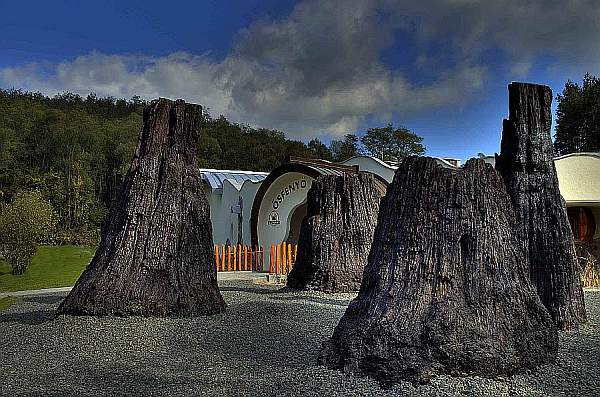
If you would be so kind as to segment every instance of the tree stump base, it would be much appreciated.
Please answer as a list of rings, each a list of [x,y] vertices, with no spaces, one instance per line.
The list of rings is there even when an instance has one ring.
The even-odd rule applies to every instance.
[[[340,176],[324,175],[315,180],[307,195],[307,215],[301,225],[298,246],[298,256],[292,270],[288,276],[287,286],[292,288],[330,292],[345,292],[356,291],[360,288],[364,268],[367,262],[377,218],[381,196],[371,175],[365,174],[345,174]]]
[[[586,319],[585,305],[571,227],[569,223],[565,204],[560,192],[555,168],[551,135],[551,109],[552,93],[549,87],[535,84],[511,83],[509,87],[509,120],[504,120],[502,134],[501,153],[496,159],[496,168],[503,176],[517,218],[518,228],[517,235],[525,252],[530,268],[530,275],[542,301],[561,330],[577,329]]]
[[[217,284],[209,206],[199,178],[196,156],[198,136],[202,115],[200,105],[186,104],[182,99],[175,102],[163,99],[154,102],[144,110],[144,123],[133,160],[116,202],[108,217],[102,232],[101,242],[94,257],[58,310],[58,314],[87,315],[193,316],[214,314],[224,311],[225,305]]]
[[[402,162],[382,202],[371,251],[358,297],[352,301],[336,328],[331,339],[323,343],[318,363],[347,372],[374,377],[385,387],[403,380],[423,383],[436,374],[494,376],[513,373],[555,360],[558,344],[557,330],[548,312],[542,304],[529,278],[526,259],[515,234],[515,217],[502,178],[492,167],[479,160],[469,160],[461,171],[441,168],[432,158],[407,158]]]

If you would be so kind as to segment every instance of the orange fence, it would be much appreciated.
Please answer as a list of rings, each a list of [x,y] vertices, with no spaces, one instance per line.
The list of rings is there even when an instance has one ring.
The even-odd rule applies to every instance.
[[[237,245],[221,245],[215,244],[215,262],[217,271],[262,271],[264,260],[264,250],[260,246]]]
[[[285,242],[277,244],[271,244],[270,253],[270,266],[269,273],[278,275],[280,274],[284,275],[289,273],[296,261],[297,251],[297,244],[292,244]]]

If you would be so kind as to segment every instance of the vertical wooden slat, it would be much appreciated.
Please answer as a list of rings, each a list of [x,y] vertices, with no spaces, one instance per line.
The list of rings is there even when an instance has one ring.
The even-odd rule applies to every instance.
[[[233,249],[232,271],[236,271],[237,269],[237,246],[235,245],[234,244]]]
[[[259,260],[260,258],[259,264],[259,268],[256,270],[262,271],[262,270],[264,266],[264,250],[262,246],[260,246],[259,249]]]
[[[221,271],[225,271],[225,266],[226,256],[225,245],[222,245],[221,248]]]
[[[288,244],[288,273],[291,272],[293,264],[292,255],[292,243]]]
[[[218,261],[219,263],[218,256],[218,245],[215,244],[214,250],[215,254],[215,268],[218,273]]]
[[[242,267],[242,248],[241,244],[238,244],[238,269],[236,270],[240,271],[243,270]]]
[[[253,254],[252,261],[253,271],[257,271],[258,269],[258,258],[259,260],[258,253],[258,248],[257,246],[253,246]]]
[[[275,274],[278,275],[280,270],[281,254],[281,247],[280,243],[278,244],[276,244],[276,259],[275,270]]]
[[[227,247],[227,271],[231,271],[231,247],[229,244]]]
[[[279,264],[279,271],[281,275],[283,272],[283,244],[281,243],[279,243]]]
[[[286,253],[287,249],[287,245],[286,241],[281,243],[282,247],[282,258],[281,275],[286,274],[286,269],[287,255]]]
[[[271,244],[270,255],[270,266],[269,273],[272,274],[274,273],[275,258],[274,251],[274,244]]]
[[[280,270],[281,270],[281,274],[284,274],[284,262],[285,256],[284,251],[285,247],[285,243],[281,242],[283,243],[280,243],[281,248],[281,252],[280,261],[281,265]]]

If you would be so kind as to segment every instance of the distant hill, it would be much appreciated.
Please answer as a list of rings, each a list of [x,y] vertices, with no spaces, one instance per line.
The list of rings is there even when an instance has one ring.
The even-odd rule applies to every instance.
[[[128,168],[142,123],[142,111],[147,102],[137,97],[130,99],[100,98],[92,94],[84,98],[76,94],[66,93],[51,97],[36,93],[13,90],[0,90],[0,202],[8,202],[21,191],[40,190],[52,204],[60,218],[60,227],[65,230],[88,230],[98,228],[118,190],[121,179]],[[284,132],[265,129],[257,129],[231,122],[222,116],[214,118],[205,113],[205,124],[199,142],[199,167],[211,168],[269,171],[279,165],[288,156],[315,157],[315,152],[302,142],[285,139]]]

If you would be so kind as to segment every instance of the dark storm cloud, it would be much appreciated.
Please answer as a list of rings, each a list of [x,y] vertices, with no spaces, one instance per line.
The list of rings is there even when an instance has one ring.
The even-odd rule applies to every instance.
[[[529,63],[540,55],[549,55],[557,57],[560,62],[575,66],[587,67],[596,66],[600,56],[600,47],[596,44],[600,38],[600,3],[596,0],[495,0],[482,1],[470,0],[423,0],[415,2],[387,0],[387,7],[394,9],[396,13],[418,19],[420,33],[425,39],[432,40],[441,37],[451,37],[455,47],[467,57],[475,57],[483,50],[495,47],[504,50],[512,57],[515,63]]]

